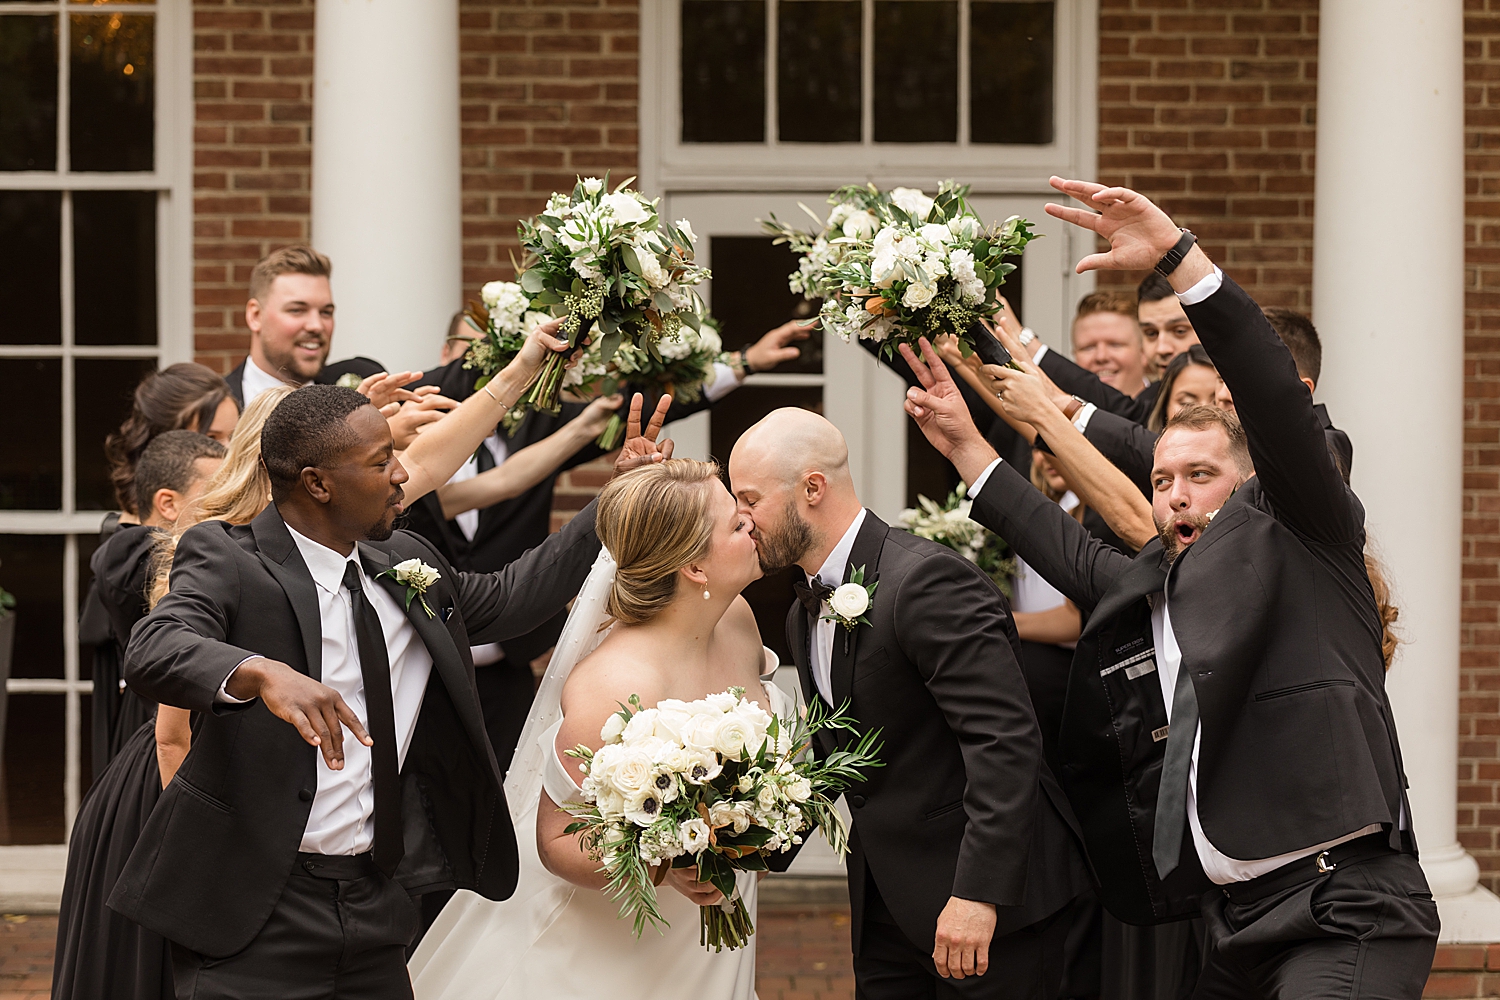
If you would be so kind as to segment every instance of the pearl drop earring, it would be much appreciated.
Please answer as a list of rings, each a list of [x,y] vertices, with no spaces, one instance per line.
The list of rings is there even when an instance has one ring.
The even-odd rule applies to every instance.
[[[706,600],[710,600],[711,596],[710,592],[706,587],[703,593],[703,598]]]

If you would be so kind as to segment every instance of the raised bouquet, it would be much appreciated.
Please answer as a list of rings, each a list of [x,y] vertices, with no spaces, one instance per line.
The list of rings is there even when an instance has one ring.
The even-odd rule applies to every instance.
[[[829,714],[816,704],[800,719],[790,720],[771,715],[744,697],[744,688],[731,688],[692,703],[666,699],[653,708],[643,708],[635,696],[600,731],[604,744],[597,752],[582,745],[567,752],[581,761],[583,802],[566,807],[578,821],[567,826],[609,879],[605,891],[620,903],[620,917],[632,919],[637,937],[647,924],[667,926],[657,906],[656,890],[669,868],[697,867],[697,880],[711,883],[725,895],[722,903],[701,908],[700,943],[717,951],[742,947],[754,932],[753,921],[735,887],[736,871],[767,871],[767,856],[792,849],[812,827],[820,828],[836,852],[847,852],[847,831],[833,800],[861,776],[862,769],[879,766],[877,732],[867,732],[849,746],[815,762],[803,753],[818,730],[854,730],[855,721],[844,708]]]
[[[563,389],[581,395],[612,394],[628,387],[639,388],[655,396],[670,395],[677,401],[690,402],[698,400],[714,375],[714,364],[724,358],[717,320],[705,315],[699,316],[697,326],[681,325],[674,335],[643,344],[622,341],[615,350],[612,359],[605,360],[603,338],[594,336],[579,362],[565,373],[562,382]],[[596,444],[608,452],[618,446],[624,427],[623,419],[617,414],[610,419]]]
[[[820,324],[848,342],[856,338],[879,343],[882,356],[891,358],[900,342],[914,345],[920,336],[955,335],[966,357],[975,349],[970,329],[977,320],[993,317],[1000,307],[995,291],[1016,267],[1007,258],[1019,256],[1033,237],[1029,222],[1016,215],[997,225],[986,226],[967,205],[968,186],[944,181],[934,199],[911,187],[882,192],[873,185],[841,187],[827,199],[833,207],[826,222],[802,205],[820,227],[812,231],[799,230],[772,217],[761,222],[768,232],[800,254],[799,269],[788,279],[792,291],[822,302]]]
[[[970,517],[971,502],[967,497],[967,485],[960,481],[957,489],[941,504],[919,494],[917,508],[905,508],[900,515],[901,524],[907,531],[951,548],[985,572],[1007,596],[1011,596],[1016,562],[1006,542],[999,536]]]
[[[482,305],[471,301],[465,311],[466,322],[483,336],[474,340],[465,354],[463,368],[481,371],[474,388],[480,389],[497,373],[508,365],[519,352],[533,329],[551,318],[551,313],[534,308],[530,298],[517,282],[493,281],[485,284],[481,290]]]
[[[685,219],[671,225],[657,216],[657,203],[628,188],[631,178],[609,191],[599,178],[580,179],[569,194],[553,193],[542,214],[518,226],[524,255],[517,282],[528,301],[521,313],[532,310],[566,318],[558,334],[576,348],[583,334],[593,329],[604,364],[609,363],[618,347],[627,343],[651,352],[662,341],[673,341],[683,325],[696,330],[704,304],[692,288],[710,276],[708,270],[695,265],[695,236]],[[568,356],[561,352],[550,357],[519,401],[528,408],[555,412]]]

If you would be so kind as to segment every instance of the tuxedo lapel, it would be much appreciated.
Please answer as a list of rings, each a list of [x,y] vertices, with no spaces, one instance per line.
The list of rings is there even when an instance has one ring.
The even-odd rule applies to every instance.
[[[1090,614],[1080,639],[1087,638],[1137,600],[1163,590],[1170,562],[1159,540],[1152,540],[1142,550],[1115,582]]]
[[[358,547],[366,574],[380,583],[406,611],[407,616],[432,659],[434,669],[445,685],[471,740],[480,748],[487,745],[482,713],[477,701],[469,672],[447,627],[439,618],[429,615],[420,598],[406,604],[406,587],[389,575],[384,575],[393,565],[389,554],[369,543],[361,542]],[[440,581],[428,595],[427,604],[436,611],[440,604],[439,591],[449,589]]]
[[[863,583],[867,588],[878,580],[878,562],[889,527],[871,512],[867,512],[857,535],[842,577],[842,582],[849,583],[854,570],[863,568]],[[841,625],[835,625],[831,661],[831,685],[834,705],[836,709],[852,696],[852,679],[861,635],[870,628],[865,625],[857,625],[848,631]],[[873,603],[866,613],[867,617],[874,613]]]
[[[284,591],[297,620],[303,642],[308,676],[321,682],[321,628],[320,605],[312,577],[275,505],[271,504],[253,520],[251,526],[259,558]]]

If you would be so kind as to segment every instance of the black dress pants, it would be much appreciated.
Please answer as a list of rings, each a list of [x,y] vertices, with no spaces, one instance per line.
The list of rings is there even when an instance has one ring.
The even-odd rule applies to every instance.
[[[985,975],[943,979],[936,971],[931,953],[913,944],[893,919],[872,880],[867,877],[860,954],[853,959],[857,1000],[1045,1000],[1056,1000],[1062,982],[1065,946],[1072,923],[1068,907],[1042,921],[990,941],[988,970]]]
[[[1439,928],[1437,910],[1418,862],[1409,855],[1382,853],[1368,859],[1345,861],[1331,872],[1300,881],[1280,877],[1284,869],[1205,895],[1202,910],[1207,932],[1207,958],[1194,995],[1195,1000],[1321,1000],[1325,998],[1419,1000],[1430,972]],[[1311,858],[1292,865],[1311,866]]]
[[[262,930],[243,951],[223,959],[208,958],[173,944],[173,966],[177,1000],[410,1000],[413,994],[406,966],[406,945],[418,928],[417,911],[406,891],[375,869],[368,855],[340,857],[300,854],[282,894]]]

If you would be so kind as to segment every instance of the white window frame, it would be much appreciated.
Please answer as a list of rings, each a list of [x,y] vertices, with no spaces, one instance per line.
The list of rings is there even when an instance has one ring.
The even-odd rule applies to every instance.
[[[81,696],[92,692],[92,682],[79,677],[78,634],[78,536],[97,534],[103,513],[76,509],[74,358],[154,358],[159,367],[193,358],[192,182],[193,152],[192,0],[168,0],[106,8],[56,1],[4,4],[0,14],[54,14],[58,16],[59,72],[58,109],[58,171],[0,172],[0,190],[63,191],[61,262],[62,336],[60,345],[0,345],[0,358],[59,358],[62,362],[61,448],[63,460],[62,508],[55,511],[0,511],[0,534],[64,535],[64,678],[10,678],[5,685],[9,694],[56,694],[65,697],[64,836],[70,835],[82,790]],[[138,172],[82,172],[68,170],[68,66],[71,14],[153,14],[156,18],[154,48],[156,92],[154,170]],[[146,190],[158,192],[157,245],[158,340],[154,346],[75,346],[74,341],[71,191]],[[0,864],[6,856],[36,858],[37,848],[0,846]]]

